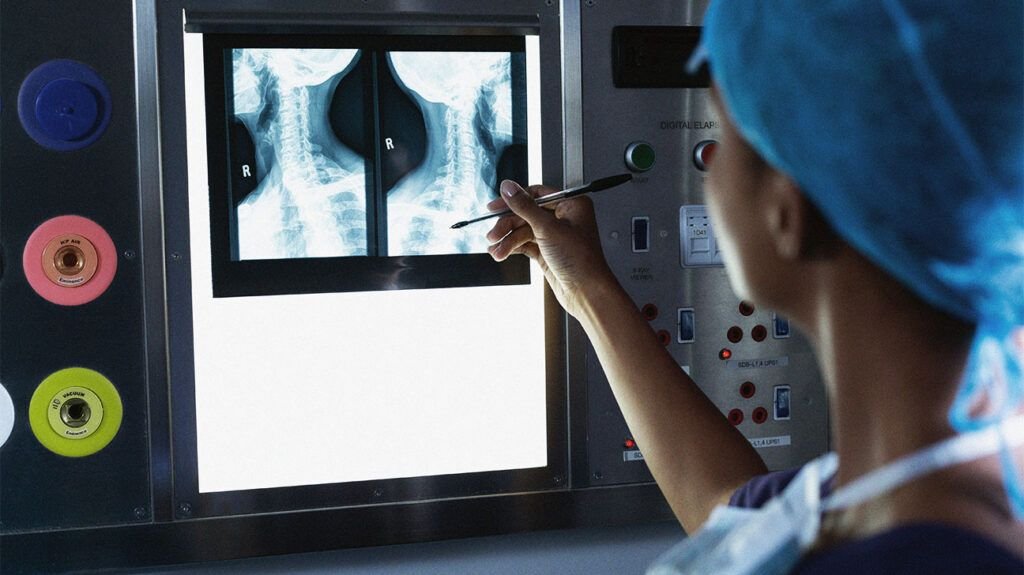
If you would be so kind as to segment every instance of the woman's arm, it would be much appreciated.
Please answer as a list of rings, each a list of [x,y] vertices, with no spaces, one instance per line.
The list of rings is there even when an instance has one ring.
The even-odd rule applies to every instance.
[[[622,412],[658,484],[683,527],[690,533],[700,527],[716,505],[727,501],[732,492],[754,476],[767,472],[762,461],[748,441],[732,426],[667,352],[613,275],[602,254],[590,199],[580,198],[556,204],[554,212],[537,206],[531,197],[555,191],[535,185],[528,194],[512,182],[502,184],[502,199],[492,202],[491,209],[503,208],[506,202],[516,215],[501,218],[487,237],[494,242],[489,251],[499,262],[513,253],[524,253],[538,262],[560,303],[582,324],[597,353]]]

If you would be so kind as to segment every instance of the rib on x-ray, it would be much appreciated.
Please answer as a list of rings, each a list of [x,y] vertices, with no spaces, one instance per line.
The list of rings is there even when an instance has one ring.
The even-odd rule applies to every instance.
[[[502,151],[512,143],[512,91],[510,54],[494,52],[389,52],[389,61],[397,79],[417,101],[424,113],[427,130],[427,153],[420,167],[404,178],[387,194],[388,252],[393,255],[412,255],[484,252],[488,246],[483,234],[450,229],[451,223],[481,210],[483,205],[495,197],[497,161]]]
[[[239,259],[269,259],[367,255],[365,161],[339,142],[329,127],[325,107],[336,85],[357,59],[360,51],[353,49],[237,49],[233,51],[234,116],[243,122],[253,136],[257,151],[257,171],[265,175],[257,188],[244,199],[237,209]]]

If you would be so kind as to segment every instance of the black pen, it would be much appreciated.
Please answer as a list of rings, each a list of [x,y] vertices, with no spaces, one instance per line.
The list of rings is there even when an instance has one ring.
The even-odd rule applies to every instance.
[[[589,183],[567,189],[551,194],[537,198],[535,202],[538,206],[567,199],[584,194],[605,190],[632,180],[632,174],[626,173],[599,179]],[[450,229],[457,229],[476,222],[512,213],[510,209],[503,210],[453,224]]]

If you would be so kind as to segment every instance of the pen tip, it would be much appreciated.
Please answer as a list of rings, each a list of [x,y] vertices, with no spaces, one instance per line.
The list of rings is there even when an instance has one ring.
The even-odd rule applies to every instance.
[[[465,226],[468,223],[463,221],[464,222],[458,222],[452,225],[450,229],[457,229]]]

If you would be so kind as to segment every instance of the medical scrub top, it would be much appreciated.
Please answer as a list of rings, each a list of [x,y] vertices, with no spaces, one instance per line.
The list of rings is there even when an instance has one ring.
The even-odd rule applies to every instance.
[[[845,542],[805,556],[792,572],[795,575],[895,574],[938,573],[990,575],[1024,575],[1024,560],[979,534],[961,528],[935,523],[918,523],[898,527],[867,538]],[[800,469],[796,468],[767,474],[754,478],[735,492],[730,499],[730,506],[745,508],[758,508],[783,491]],[[822,497],[828,496],[831,486],[827,483],[822,486]]]

